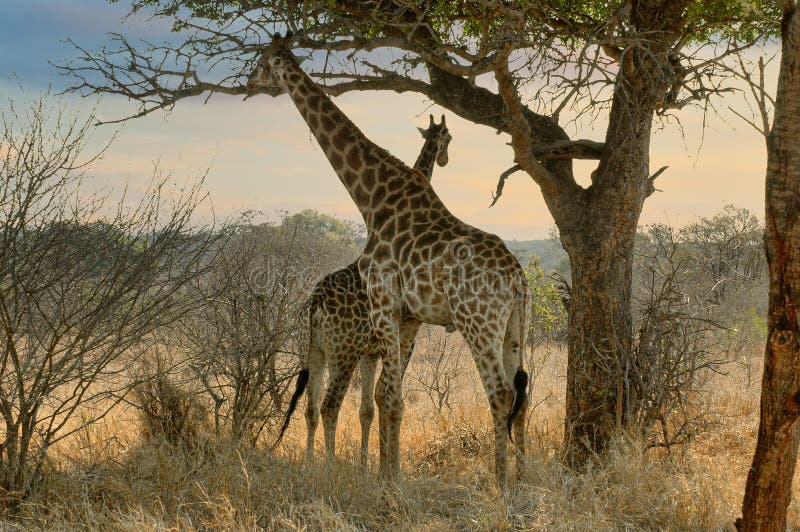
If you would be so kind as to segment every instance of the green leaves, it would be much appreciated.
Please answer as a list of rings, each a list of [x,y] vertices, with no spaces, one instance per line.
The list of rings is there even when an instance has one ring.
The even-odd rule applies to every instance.
[[[324,35],[331,38],[349,36],[356,32],[363,38],[384,37],[406,24],[410,27],[419,20],[424,20],[442,42],[460,46],[481,46],[494,39],[499,29],[510,23],[517,27],[521,24],[526,37],[532,42],[547,35],[556,36],[564,45],[570,42],[579,46],[598,36],[624,38],[636,33],[630,12],[637,7],[627,7],[616,2],[592,0],[506,1],[464,1],[356,2],[325,0],[298,2],[252,0],[131,0],[131,13],[147,11],[159,18],[174,18],[174,31],[184,30],[192,20],[203,26],[209,23],[225,24],[235,21],[257,20],[260,27],[266,21],[275,26],[290,22],[310,34]],[[733,39],[746,42],[778,35],[781,13],[775,2],[764,0],[693,0],[687,7],[682,43],[705,43]],[[642,2],[647,10],[663,9]]]
[[[733,38],[738,41],[749,42],[757,39],[777,36],[779,34],[781,14],[776,2],[761,0],[698,0],[689,5],[688,12],[687,35],[692,42],[699,43],[719,41]]]
[[[564,339],[567,329],[567,315],[555,280],[545,272],[541,265],[541,259],[535,255],[531,255],[531,260],[526,267],[525,273],[531,292],[531,316],[528,337],[529,343],[536,345],[547,341]]]

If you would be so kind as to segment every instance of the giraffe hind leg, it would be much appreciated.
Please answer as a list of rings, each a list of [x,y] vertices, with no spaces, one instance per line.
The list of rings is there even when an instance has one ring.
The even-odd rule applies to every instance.
[[[513,383],[514,401],[507,422],[509,437],[513,427],[516,461],[517,465],[516,470],[517,478],[522,478],[524,471],[526,448],[526,425],[530,402],[528,386],[529,382],[528,374],[523,367],[525,347],[527,337],[528,321],[527,317],[530,306],[529,293],[524,292],[516,294],[515,304],[507,324],[503,347],[503,360],[507,377]]]
[[[335,444],[336,430],[340,409],[351,379],[355,366],[358,357],[340,355],[329,359],[328,364],[329,378],[325,396],[321,410],[325,436],[326,456],[329,461],[335,459]]]
[[[306,391],[307,397],[305,414],[307,429],[306,456],[308,461],[312,461],[314,457],[315,437],[319,416],[319,400],[322,377],[325,369],[325,356],[321,349],[312,344],[308,354],[308,382]]]

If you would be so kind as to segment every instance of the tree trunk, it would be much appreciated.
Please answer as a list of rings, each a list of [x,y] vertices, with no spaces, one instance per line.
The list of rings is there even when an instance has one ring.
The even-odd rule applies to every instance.
[[[624,375],[630,362],[632,331],[630,294],[633,232],[627,231],[616,235],[617,249],[594,248],[583,238],[580,246],[573,246],[570,253],[572,268],[572,286],[569,303],[568,356],[565,437],[565,450],[568,464],[581,465],[589,455],[603,451],[612,435],[624,425],[626,405],[622,402],[628,394]],[[608,220],[601,224],[608,230]]]
[[[793,2],[783,1],[784,17],[781,30],[783,45],[773,127],[767,140],[768,154],[766,185],[766,232],[765,239],[770,277],[768,339],[765,351],[758,438],[756,450],[748,476],[743,507],[743,517],[739,523],[741,530],[765,530],[784,531],[786,527],[786,513],[791,497],[791,486],[798,454],[800,407],[800,328],[798,312],[800,305],[800,143],[800,70],[800,14]]]
[[[590,455],[604,451],[613,433],[628,426],[628,413],[637,400],[626,376],[633,361],[633,341],[631,288],[634,239],[644,202],[653,190],[649,172],[649,152],[652,123],[658,100],[665,90],[662,68],[666,61],[666,47],[631,51],[633,59],[620,74],[613,99],[606,139],[606,149],[597,169],[592,175],[592,185],[581,194],[552,200],[550,207],[560,231],[562,242],[571,259],[572,286],[569,304],[568,359],[565,434],[565,452],[568,463],[580,467]]]
[[[684,24],[688,0],[634,2],[629,14],[631,26],[647,38],[618,51],[610,47],[604,51],[618,58],[618,69],[603,152],[598,166],[591,176],[591,186],[579,187],[572,174],[571,164],[556,166],[550,161],[538,161],[534,146],[552,127],[545,121],[532,119],[523,107],[507,67],[503,64],[494,71],[498,89],[506,108],[507,126],[510,130],[516,163],[539,184],[545,201],[560,231],[561,241],[571,260],[572,286],[569,303],[568,359],[565,432],[565,455],[570,466],[581,467],[591,455],[604,451],[616,429],[627,427],[630,407],[637,399],[625,376],[634,363],[631,306],[633,243],[644,201],[654,190],[649,168],[649,152],[652,123],[657,108],[676,78],[669,56]]]

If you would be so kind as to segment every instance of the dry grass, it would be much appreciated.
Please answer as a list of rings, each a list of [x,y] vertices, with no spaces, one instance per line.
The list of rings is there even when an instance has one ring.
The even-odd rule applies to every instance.
[[[563,413],[564,355],[557,353],[540,366],[535,389],[536,408],[530,418],[530,459],[521,478],[504,498],[496,490],[491,472],[492,437],[483,393],[473,376],[463,382],[451,417],[437,416],[424,394],[408,390],[402,442],[404,482],[390,486],[376,479],[374,462],[368,472],[359,471],[357,453],[359,434],[357,389],[348,394],[339,423],[337,463],[303,463],[304,424],[301,414],[296,416],[285,441],[276,455],[219,445],[193,452],[141,441],[136,414],[128,407],[57,449],[43,491],[25,505],[19,515],[0,524],[9,529],[151,530],[252,529],[313,530],[341,529],[458,530],[544,529],[549,530],[730,530],[739,510],[747,470],[754,446],[758,407],[758,382],[748,382],[744,368],[732,368],[732,375],[715,378],[708,391],[708,409],[716,413],[718,423],[683,452],[669,456],[646,452],[632,442],[621,440],[603,461],[578,474],[564,468],[557,459]],[[789,515],[792,526],[800,527],[800,507],[793,501]],[[372,427],[372,452],[377,453],[376,427]]]

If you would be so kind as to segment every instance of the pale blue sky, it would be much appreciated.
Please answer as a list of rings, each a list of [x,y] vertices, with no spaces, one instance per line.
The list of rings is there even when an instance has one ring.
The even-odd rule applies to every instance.
[[[93,171],[98,184],[120,186],[129,182],[135,187],[148,183],[157,160],[161,168],[172,169],[179,179],[190,180],[209,167],[207,185],[216,215],[226,216],[250,208],[272,213],[280,209],[294,211],[308,207],[356,220],[359,215],[287,96],[272,98],[264,95],[246,100],[216,95],[205,105],[202,98],[181,102],[170,115],[157,114],[119,126],[98,128],[96,144],[119,128],[118,139]],[[703,136],[701,114],[691,111],[680,114],[686,138],[675,125],[668,125],[653,137],[651,169],[671,165],[655,185],[661,189],[646,202],[641,223],[667,221],[680,225],[697,216],[711,215],[727,203],[748,208],[762,216],[765,151],[761,138],[731,114],[711,118]],[[62,41],[68,37],[93,50],[103,43],[109,30],[155,41],[169,39],[168,26],[137,18],[120,24],[127,4],[109,4],[103,0],[0,0],[0,92],[20,99],[19,83],[36,93],[51,84],[57,91],[67,83],[48,62],[68,61],[75,51]],[[472,125],[445,111],[453,137],[448,167],[435,169],[433,185],[450,209],[467,222],[507,238],[529,239],[545,237],[552,223],[537,187],[521,173],[511,176],[499,205],[488,208],[498,175],[513,163],[511,149],[504,144],[508,139],[487,128]],[[416,95],[388,93],[350,93],[335,100],[366,134],[404,160],[412,164],[422,143],[415,126],[426,126],[428,113],[442,114],[442,110]],[[107,119],[123,116],[131,104],[120,98],[108,97],[99,102],[99,112]],[[602,140],[604,123],[595,123],[594,128],[568,129],[571,136]],[[94,102],[67,96],[64,104],[77,109],[89,108]],[[585,183],[594,163],[579,162],[576,173]]]

